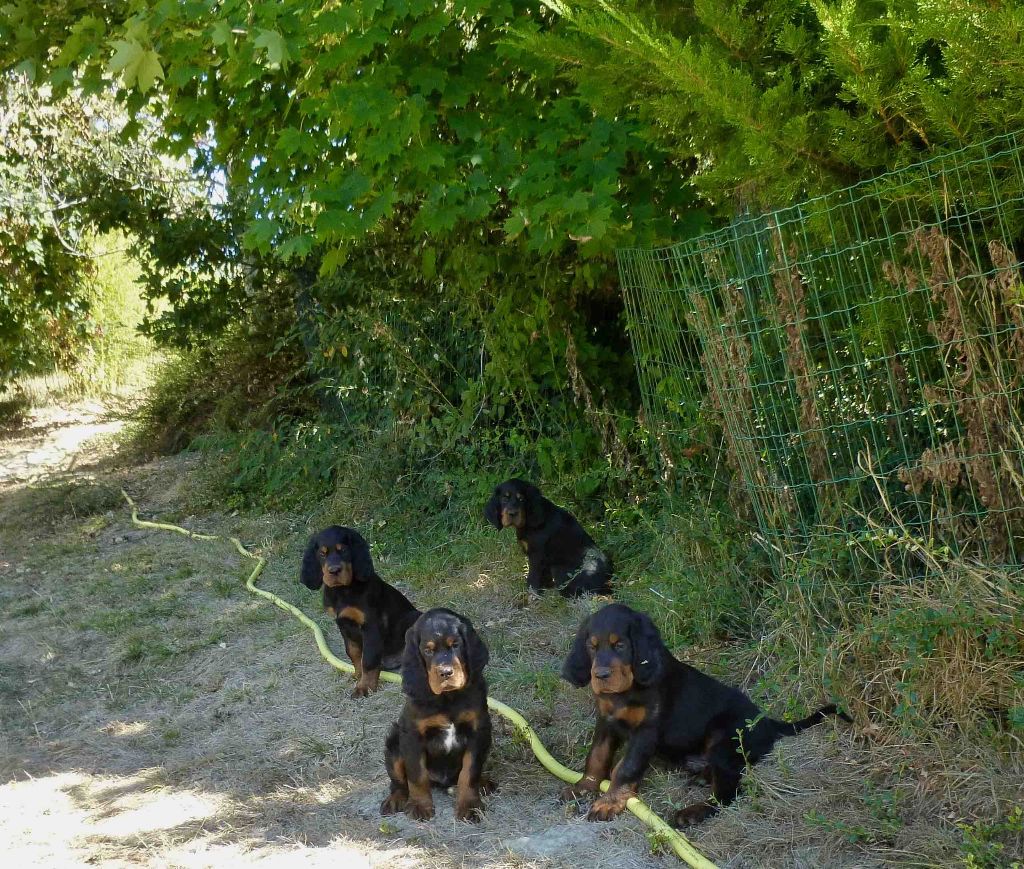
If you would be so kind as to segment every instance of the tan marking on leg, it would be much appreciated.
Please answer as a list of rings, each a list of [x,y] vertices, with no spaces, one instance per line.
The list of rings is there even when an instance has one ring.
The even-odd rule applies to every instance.
[[[362,665],[362,647],[359,642],[345,638],[345,643],[346,651],[353,665],[354,670],[354,674],[357,680],[361,679],[363,674]]]
[[[405,809],[406,814],[417,820],[427,820],[433,817],[434,813],[429,777],[427,770],[427,760],[425,755],[421,755],[420,759],[421,779],[417,781],[408,780],[409,799]]]
[[[392,782],[392,790],[383,802],[380,809],[382,814],[387,815],[394,814],[403,810],[409,798],[404,759],[400,757],[393,762],[391,770]]]
[[[463,756],[463,761],[457,784],[457,798],[455,815],[458,820],[480,821],[481,802],[478,787],[470,781],[473,762],[472,752],[466,751]]]
[[[598,792],[602,780],[607,777],[613,756],[612,741],[606,738],[600,742],[593,744],[586,760],[585,772],[583,778],[578,782],[563,788],[560,796],[563,801],[577,800],[586,795]]]
[[[363,669],[362,673],[352,693],[353,698],[364,697],[378,689],[379,683],[380,670],[371,670]]]

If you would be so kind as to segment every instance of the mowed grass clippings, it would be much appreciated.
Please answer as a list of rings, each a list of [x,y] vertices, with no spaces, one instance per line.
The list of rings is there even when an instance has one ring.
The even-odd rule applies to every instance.
[[[678,866],[630,815],[606,825],[589,825],[555,800],[561,784],[539,767],[527,745],[498,717],[489,769],[501,785],[479,826],[454,822],[451,796],[436,794],[437,817],[426,824],[378,814],[386,789],[382,741],[402,702],[396,685],[361,701],[350,700],[351,681],[325,664],[304,627],[243,589],[249,566],[228,544],[193,541],[175,534],[133,528],[127,511],[108,496],[124,484],[138,501],[142,515],[210,533],[234,534],[269,561],[260,585],[318,615],[319,599],[296,582],[297,560],[311,529],[326,517],[291,514],[248,516],[196,510],[189,474],[195,459],[180,456],[136,467],[87,467],[38,485],[9,485],[0,497],[0,715],[0,805],[25,805],[21,813],[0,813],[0,833],[26,861],[76,860],[190,865],[222,860],[244,863],[285,855],[308,862],[356,860],[372,866]],[[881,741],[861,728],[829,723],[788,740],[751,772],[738,802],[688,835],[722,866],[845,866],[952,865],[974,852],[1011,857],[1018,847],[1011,825],[977,826],[1023,800],[1021,771],[1005,756],[940,733],[932,743]],[[557,675],[579,621],[603,601],[564,601],[553,594],[524,606],[523,560],[511,537],[471,526],[447,547],[390,539],[388,529],[367,524],[379,572],[425,608],[443,604],[471,618],[492,650],[487,676],[493,694],[522,711],[557,758],[580,770],[594,725],[588,692],[570,687]],[[749,688],[762,680],[770,664],[745,646],[675,650],[705,670]],[[663,816],[707,794],[705,785],[656,764],[643,786],[642,797]],[[789,699],[754,695],[779,715]],[[342,650],[337,630],[319,614],[333,648]],[[808,685],[804,705],[824,699]]]

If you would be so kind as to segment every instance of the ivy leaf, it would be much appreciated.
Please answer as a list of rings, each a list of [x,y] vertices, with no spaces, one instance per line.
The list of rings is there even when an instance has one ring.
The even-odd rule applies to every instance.
[[[283,35],[279,31],[263,29],[254,41],[254,46],[258,49],[263,49],[266,53],[267,61],[270,68],[274,69],[286,67],[289,60],[287,48]]]

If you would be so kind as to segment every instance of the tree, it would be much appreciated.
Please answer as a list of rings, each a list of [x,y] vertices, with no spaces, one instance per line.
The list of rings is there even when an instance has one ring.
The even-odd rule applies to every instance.
[[[522,49],[542,61],[557,63],[564,77],[599,115],[635,117],[642,137],[692,168],[691,178],[703,197],[728,217],[737,209],[783,207],[799,199],[831,190],[936,152],[969,144],[1024,126],[1024,66],[1019,62],[1024,26],[1017,3],[882,0],[867,3],[781,0],[697,0],[681,4],[632,0],[542,0],[569,27],[518,30]]]
[[[19,376],[72,362],[81,343],[88,339],[89,310],[87,280],[92,270],[91,252],[85,238],[117,227],[142,234],[146,225],[184,211],[186,203],[195,201],[198,192],[180,166],[158,155],[150,145],[126,132],[130,120],[108,93],[88,97],[72,91],[56,99],[49,87],[35,88],[22,75],[8,75],[2,80],[3,94],[0,111],[0,389]]]

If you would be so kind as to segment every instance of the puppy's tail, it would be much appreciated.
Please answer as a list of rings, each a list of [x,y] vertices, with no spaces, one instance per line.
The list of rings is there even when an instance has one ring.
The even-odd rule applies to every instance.
[[[851,724],[852,718],[837,708],[836,704],[829,704],[822,707],[815,712],[803,719],[793,722],[774,721],[778,732],[780,736],[793,736],[808,728],[816,725],[825,720],[828,716],[833,715]]]

